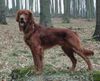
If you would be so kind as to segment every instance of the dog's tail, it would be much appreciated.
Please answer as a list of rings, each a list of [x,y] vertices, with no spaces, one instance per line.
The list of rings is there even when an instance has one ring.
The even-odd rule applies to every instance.
[[[94,54],[94,52],[90,50],[83,48],[82,51],[84,55],[85,53],[85,56],[93,56]]]

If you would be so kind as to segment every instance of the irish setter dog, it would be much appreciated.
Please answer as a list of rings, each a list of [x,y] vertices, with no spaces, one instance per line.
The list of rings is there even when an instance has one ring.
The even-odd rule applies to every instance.
[[[90,50],[88,50],[82,47],[79,37],[76,32],[73,31],[69,29],[59,28],[53,28],[45,27],[40,25],[35,22],[33,16],[32,17],[32,12],[28,10],[19,10],[17,13],[16,21],[18,22],[20,31],[22,31],[24,34],[24,40],[27,45],[28,45],[31,50],[34,61],[34,64],[36,69],[36,73],[38,74],[42,73],[43,67],[43,54],[45,49],[51,48],[56,45],[60,45],[65,54],[69,57],[72,62],[72,67],[69,69],[72,71],[74,71],[76,66],[77,61],[74,55],[74,53],[77,54],[84,59],[88,66],[88,69],[91,70],[92,70],[92,65],[88,57],[89,56],[94,54],[94,52]]]

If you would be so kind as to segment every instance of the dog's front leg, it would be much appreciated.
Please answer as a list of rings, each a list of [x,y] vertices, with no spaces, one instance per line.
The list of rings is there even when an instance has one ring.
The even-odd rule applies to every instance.
[[[33,57],[34,63],[36,70],[36,74],[41,74],[43,69],[43,48],[40,46],[34,46],[36,47],[31,47],[31,49]]]

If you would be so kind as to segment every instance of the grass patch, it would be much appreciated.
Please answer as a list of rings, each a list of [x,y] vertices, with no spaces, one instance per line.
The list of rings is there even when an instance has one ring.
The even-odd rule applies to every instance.
[[[94,71],[93,74],[94,81],[100,81],[100,71]]]
[[[14,49],[11,53],[10,55],[13,56],[18,56],[22,54],[27,55],[29,55],[29,52],[26,50]]]
[[[47,77],[49,77],[50,80],[50,78],[53,79],[50,81],[54,81],[53,80],[57,81],[57,80],[54,79],[59,78],[61,79],[62,77],[66,79],[66,80],[70,79],[74,81],[74,80],[78,81],[82,80],[80,81],[100,81],[100,71],[93,71],[93,73],[89,73],[87,70],[83,69],[82,69],[79,71],[74,72],[70,72],[66,70],[62,70],[57,68],[55,68],[51,65],[45,65],[44,70],[42,76],[43,77],[47,79],[48,79]],[[11,77],[13,77],[17,79],[17,81],[20,81],[18,79],[22,80],[20,79],[26,79],[27,76],[28,78],[34,76],[35,78],[35,74],[34,70],[35,72],[34,66],[29,66],[31,67],[26,67],[13,70],[11,74]]]
[[[33,75],[33,73],[34,69],[33,66],[28,67],[20,68],[12,70],[11,77],[15,79],[21,79],[21,78]]]

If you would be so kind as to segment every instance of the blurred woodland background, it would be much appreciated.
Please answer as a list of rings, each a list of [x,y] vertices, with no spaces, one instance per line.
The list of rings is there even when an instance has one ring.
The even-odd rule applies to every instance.
[[[25,44],[23,40],[23,35],[19,32],[18,27],[18,25],[15,20],[17,10],[24,9],[31,10],[33,14],[35,21],[43,25],[45,25],[45,27],[67,28],[69,28],[78,33],[82,42],[83,42],[83,46],[94,51],[95,55],[92,57],[90,57],[92,63],[94,68],[94,72],[92,76],[88,73],[86,69],[86,65],[82,59],[80,57],[76,56],[78,59],[77,69],[79,70],[74,73],[69,72],[65,69],[71,64],[69,59],[66,57],[62,55],[64,54],[62,51],[58,46],[46,51],[45,53],[44,60],[44,76],[41,78],[46,80],[44,81],[75,81],[100,81],[100,33],[100,0],[0,0],[0,80],[3,81],[12,81],[7,79],[11,78],[15,81],[42,81],[40,80],[34,80],[40,78],[38,77],[36,78],[32,73],[33,66],[32,55],[29,49]],[[60,77],[56,78],[59,74]],[[32,66],[31,68],[28,66]],[[30,74],[32,74],[31,78]],[[94,78],[95,80],[92,79]]]
[[[70,18],[86,18],[87,20],[91,20],[95,18],[96,16],[96,1],[94,0],[0,0],[0,15],[4,15],[3,14],[8,17],[9,16],[15,16],[17,10],[22,9],[28,9],[32,11],[35,17],[36,16],[40,16],[40,22],[43,23],[43,21],[45,25],[48,24],[46,25],[51,25],[51,19],[49,18],[54,17],[62,17],[64,22],[68,22],[66,23],[70,22]]]
[[[53,25],[51,19],[51,18],[56,17],[61,17],[63,22],[69,23],[71,18],[75,19],[80,18],[84,18],[88,20],[88,21],[92,21],[91,20],[96,18],[96,1],[97,3],[97,15],[99,12],[98,13],[99,5],[99,0],[0,0],[0,17],[1,15],[0,19],[0,23],[4,23],[4,24],[8,23],[6,21],[6,17],[7,17],[15,16],[17,10],[22,9],[28,9],[32,11],[35,17],[36,16],[40,17],[40,24],[42,24],[46,26],[51,26]],[[100,30],[99,26],[98,28],[97,26],[93,36],[97,39],[100,38],[99,33],[100,35],[100,32],[97,31]],[[97,20],[99,21],[98,18]]]

